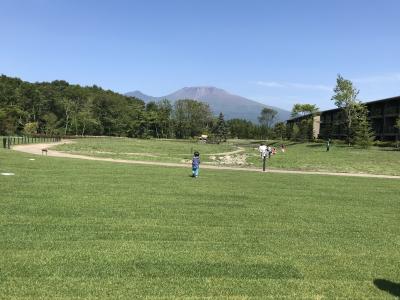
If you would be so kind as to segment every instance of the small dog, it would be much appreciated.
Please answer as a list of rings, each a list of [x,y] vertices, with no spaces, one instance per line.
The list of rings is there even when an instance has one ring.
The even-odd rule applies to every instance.
[[[41,148],[42,154],[43,155],[45,153],[47,157],[48,149],[47,148],[43,148],[42,150]]]

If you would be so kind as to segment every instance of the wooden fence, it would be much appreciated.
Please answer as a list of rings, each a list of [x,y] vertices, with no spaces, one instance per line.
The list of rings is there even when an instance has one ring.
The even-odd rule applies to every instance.
[[[3,144],[3,148],[8,149],[10,149],[12,145],[26,144],[39,143],[53,142],[57,142],[61,140],[61,137],[38,136],[9,136],[5,136],[3,137],[2,138]]]

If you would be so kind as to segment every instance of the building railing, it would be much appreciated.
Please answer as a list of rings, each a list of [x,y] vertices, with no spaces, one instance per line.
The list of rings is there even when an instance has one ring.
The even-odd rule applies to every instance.
[[[386,106],[384,110],[384,114],[387,115],[398,114],[398,111],[397,106]]]
[[[394,127],[387,127],[383,129],[383,133],[386,134],[397,134],[399,133],[399,129],[398,129]]]

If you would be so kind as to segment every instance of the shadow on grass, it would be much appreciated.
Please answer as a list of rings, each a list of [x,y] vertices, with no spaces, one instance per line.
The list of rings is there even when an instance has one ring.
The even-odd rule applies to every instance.
[[[379,289],[388,293],[396,297],[400,297],[400,284],[384,279],[375,279],[373,282],[375,286]]]

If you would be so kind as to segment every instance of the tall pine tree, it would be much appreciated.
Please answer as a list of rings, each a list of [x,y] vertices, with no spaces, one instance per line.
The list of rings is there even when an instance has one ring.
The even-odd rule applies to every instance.
[[[224,114],[223,116],[222,111],[219,115],[218,119],[213,132],[218,143],[226,141],[228,133],[228,129],[226,123],[224,119]]]
[[[375,134],[368,119],[368,112],[367,108],[363,105],[359,105],[358,109],[356,110],[357,112],[357,117],[354,122],[353,122],[355,126],[354,139],[354,143],[357,145],[367,149],[368,148],[373,144],[375,138]]]

